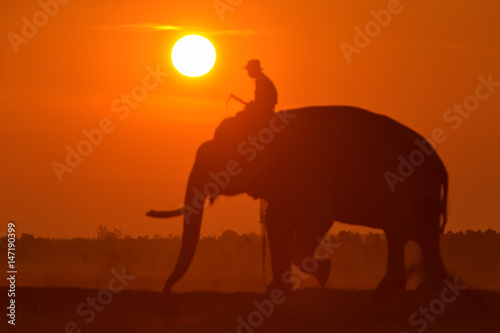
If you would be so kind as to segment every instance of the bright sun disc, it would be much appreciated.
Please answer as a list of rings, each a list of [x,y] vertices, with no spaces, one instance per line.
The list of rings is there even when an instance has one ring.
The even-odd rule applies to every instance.
[[[211,70],[215,62],[216,56],[215,48],[209,40],[199,35],[187,35],[177,41],[172,50],[171,57],[174,67],[182,74],[191,77],[197,77],[205,74]]]

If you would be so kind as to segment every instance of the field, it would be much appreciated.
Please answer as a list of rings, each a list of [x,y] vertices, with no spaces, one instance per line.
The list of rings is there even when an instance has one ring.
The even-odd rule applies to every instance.
[[[500,333],[500,318],[498,308],[500,292],[468,291],[460,295],[451,304],[447,304],[440,314],[431,317],[434,321],[427,321],[424,328],[424,317],[419,317],[419,325],[410,325],[408,317],[422,306],[428,307],[430,303],[414,292],[409,291],[396,299],[375,302],[373,291],[347,291],[315,288],[296,291],[279,301],[285,301],[272,307],[263,305],[264,311],[259,311],[254,303],[267,304],[265,294],[251,293],[227,293],[201,292],[174,293],[167,297],[159,292],[126,290],[116,295],[89,323],[84,322],[91,317],[77,315],[76,308],[89,297],[96,297],[99,290],[71,288],[40,288],[22,287],[18,294],[17,332],[64,332],[67,324],[70,328],[69,332],[92,332],[96,333],[123,332],[246,332],[350,332],[354,333],[369,332],[421,332],[454,332]],[[0,290],[3,295],[5,290]]]
[[[265,259],[264,275],[262,264],[262,237],[256,234],[239,235],[229,230],[218,237],[206,237],[201,239],[192,265],[185,277],[174,287],[172,295],[159,293],[177,258],[180,242],[179,237],[128,237],[101,227],[95,239],[46,239],[24,234],[17,240],[16,323],[17,332],[75,332],[237,332],[242,333],[265,332],[390,332],[398,333],[424,332],[500,332],[500,234],[492,230],[443,234],[441,249],[449,277],[436,294],[425,294],[415,291],[421,277],[418,249],[410,244],[407,250],[408,292],[391,298],[379,298],[374,289],[384,274],[387,252],[383,235],[342,232],[329,236],[338,246],[332,254],[332,273],[325,288],[319,288],[314,279],[305,275],[300,281],[300,289],[296,291],[284,290],[265,294],[265,284],[271,280],[268,254]],[[7,295],[5,279],[0,284],[0,294]],[[2,252],[6,243],[1,241],[0,246]],[[7,326],[5,318],[0,326]]]

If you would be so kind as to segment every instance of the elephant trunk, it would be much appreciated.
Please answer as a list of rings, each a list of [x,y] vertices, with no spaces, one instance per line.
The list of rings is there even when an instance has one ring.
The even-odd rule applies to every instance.
[[[182,240],[180,253],[176,264],[171,274],[167,280],[164,288],[164,292],[170,292],[172,286],[183,277],[189,267],[194,256],[195,251],[199,238],[203,213],[203,205],[199,209],[194,207],[194,199],[199,203],[205,203],[206,196],[201,198],[194,195],[194,190],[200,182],[195,180],[194,172],[192,172],[189,179],[185,199],[185,207],[188,210],[184,212],[184,218]]]

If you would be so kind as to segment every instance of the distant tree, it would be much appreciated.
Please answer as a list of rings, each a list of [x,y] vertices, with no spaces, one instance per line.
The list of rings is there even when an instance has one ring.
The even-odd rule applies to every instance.
[[[21,238],[21,240],[26,241],[31,241],[35,240],[35,238],[32,234],[22,233]]]
[[[105,226],[101,225],[99,225],[97,232],[97,239],[102,240],[120,239],[122,236],[122,231],[117,229],[113,229],[113,231],[109,231]]]
[[[224,240],[229,240],[238,238],[238,233],[232,230],[224,230],[219,238],[219,239]]]
[[[497,232],[493,230],[490,228],[491,229],[487,229],[484,233],[484,235],[485,237],[493,239],[494,238],[497,236]]]

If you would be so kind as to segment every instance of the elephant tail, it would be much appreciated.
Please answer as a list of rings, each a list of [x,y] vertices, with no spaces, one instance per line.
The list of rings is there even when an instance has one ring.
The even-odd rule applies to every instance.
[[[442,182],[443,190],[442,194],[443,192],[441,203],[441,213],[443,217],[442,224],[440,228],[440,232],[443,233],[447,222],[447,211],[448,191],[448,174],[445,168]]]

